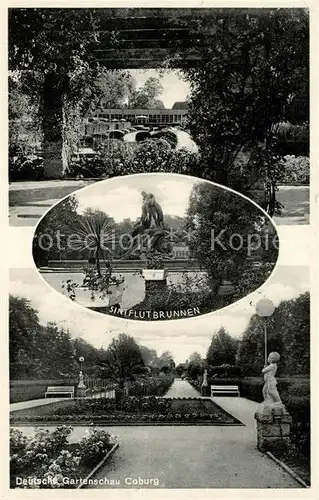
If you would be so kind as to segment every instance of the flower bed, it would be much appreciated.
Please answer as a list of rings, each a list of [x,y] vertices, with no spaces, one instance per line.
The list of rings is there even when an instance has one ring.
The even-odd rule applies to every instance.
[[[118,401],[103,398],[78,401],[61,401],[44,406],[15,411],[11,416],[12,423],[26,424],[31,423],[45,423],[49,424],[60,422],[66,422],[76,424],[85,423],[123,425],[146,423],[155,424],[198,424],[221,425],[242,425],[239,421],[230,415],[213,402],[209,400],[187,398],[177,399],[149,397],[125,397]]]
[[[127,387],[129,396],[162,396],[167,393],[169,389],[174,381],[174,374],[169,374],[165,375],[163,374],[158,376],[154,375],[148,376],[138,378],[138,379],[128,383]]]
[[[116,444],[116,439],[105,431],[95,428],[91,428],[88,436],[84,437],[79,443],[68,443],[68,438],[73,428],[64,425],[56,428],[52,433],[46,429],[37,428],[31,437],[24,436],[22,432],[14,428],[10,429],[10,488],[33,488],[76,488],[79,484],[80,478],[85,478]]]

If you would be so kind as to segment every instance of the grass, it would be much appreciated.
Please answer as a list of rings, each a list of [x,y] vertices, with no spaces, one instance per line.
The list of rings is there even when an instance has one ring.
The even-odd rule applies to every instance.
[[[78,401],[70,400],[55,402],[51,404],[16,411],[11,413],[11,424],[25,424],[38,423],[52,425],[57,423],[78,424],[85,423],[121,425],[157,424],[218,425],[242,425],[242,423],[210,400],[194,399],[190,398],[186,399],[158,399],[152,402],[151,407],[148,407],[148,398],[128,398],[124,399],[124,404],[117,404],[114,400],[100,399]]]

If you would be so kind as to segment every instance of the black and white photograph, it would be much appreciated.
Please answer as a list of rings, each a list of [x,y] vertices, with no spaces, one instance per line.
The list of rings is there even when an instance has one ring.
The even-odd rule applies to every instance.
[[[318,498],[317,329],[318,270],[317,174],[318,88],[316,79],[318,10],[306,2],[291,4],[217,5],[212,2],[158,3],[118,2],[13,4],[4,8],[3,53],[4,67],[5,132],[2,233],[5,248],[1,318],[3,334],[2,363],[3,441],[3,500],[42,498],[45,490],[56,498],[102,498],[129,493],[132,498],[310,498]]]
[[[35,269],[11,269],[10,274],[10,439],[11,448],[10,475],[12,488],[34,488],[36,479],[40,488],[302,488],[310,482],[310,427],[309,372],[310,368],[309,309],[309,267],[304,265],[286,266],[278,265],[269,282],[249,298],[220,311],[185,321],[171,321],[168,329],[160,322],[143,323],[106,317],[83,308],[47,287]],[[290,466],[291,474],[277,465],[277,459]]]
[[[126,177],[125,186],[121,178],[97,183],[65,198],[45,215],[36,228],[33,246],[34,261],[46,282],[56,290],[82,305],[96,311],[129,319],[146,320],[178,319],[192,317],[220,309],[256,290],[269,278],[275,267],[279,252],[279,240],[277,232],[268,215],[249,199],[222,186],[192,177],[167,174],[144,174]]]
[[[170,172],[199,177],[227,186],[257,201],[279,225],[309,224],[309,14],[306,8],[287,9],[193,8],[78,9],[12,8],[9,12],[9,185],[10,225],[15,226],[33,226],[46,209],[65,196],[90,183],[115,176],[151,172]]]

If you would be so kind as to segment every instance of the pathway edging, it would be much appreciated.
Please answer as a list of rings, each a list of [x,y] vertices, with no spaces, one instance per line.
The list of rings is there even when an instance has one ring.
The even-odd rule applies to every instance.
[[[115,443],[111,449],[103,458],[94,468],[84,479],[77,487],[76,489],[81,489],[88,485],[86,484],[88,480],[92,478],[92,477],[105,463],[110,456],[113,455],[116,450],[119,446],[119,444]]]
[[[270,451],[266,451],[266,455],[272,460],[276,463],[288,473],[300,484],[305,488],[309,488],[311,486],[304,481],[300,478],[300,476],[291,469],[284,463],[275,457]]]

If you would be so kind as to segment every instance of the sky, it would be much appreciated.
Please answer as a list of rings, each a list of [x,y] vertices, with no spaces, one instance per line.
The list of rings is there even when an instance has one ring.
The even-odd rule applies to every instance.
[[[74,303],[69,299],[51,288],[44,280],[35,268],[23,269],[10,269],[10,293],[14,295],[27,298],[39,313],[39,319],[42,324],[52,321],[56,322],[59,326],[67,327],[73,337],[81,337],[97,347],[107,347],[112,339],[120,333],[125,333],[134,337],[139,343],[156,350],[158,355],[167,350],[171,351],[176,363],[184,362],[192,352],[196,351],[205,356],[212,336],[221,326],[225,327],[233,337],[240,338],[254,310],[256,302],[261,298],[266,297],[270,298],[276,306],[283,300],[296,297],[309,289],[309,266],[286,266],[278,265],[268,281],[259,290],[235,303],[217,312],[193,318],[161,322],[128,321],[124,319],[96,313]]]
[[[188,83],[181,79],[178,75],[177,71],[170,70],[160,74],[158,70],[154,69],[146,70],[137,70],[133,69],[129,71],[136,81],[138,87],[142,86],[149,77],[155,77],[159,78],[161,83],[163,87],[163,93],[158,97],[164,104],[166,108],[172,108],[173,104],[178,101],[185,101],[187,96],[189,92],[189,87]]]
[[[133,220],[141,216],[142,199],[141,192],[144,191],[153,193],[157,202],[159,203],[163,210],[164,214],[167,214],[184,217],[189,198],[193,185],[199,181],[191,177],[175,177],[172,175],[167,176],[162,174],[156,175],[148,174],[146,175],[134,176],[127,178],[125,185],[122,178],[118,178],[100,182],[76,193],[76,197],[79,202],[78,212],[81,213],[88,207],[101,210],[114,218],[115,222],[119,222],[126,218]]]

